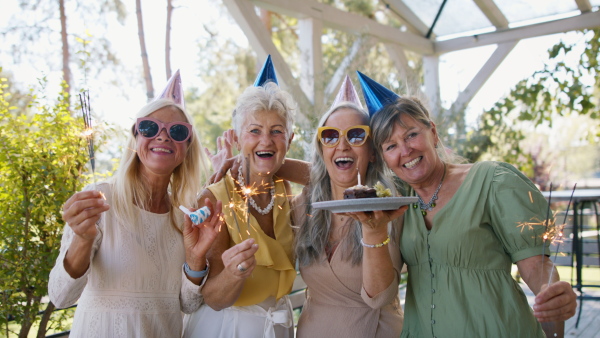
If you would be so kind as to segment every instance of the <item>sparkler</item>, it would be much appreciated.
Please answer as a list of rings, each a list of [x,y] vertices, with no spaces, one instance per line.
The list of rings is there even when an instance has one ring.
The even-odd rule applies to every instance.
[[[234,204],[233,200],[230,195],[229,190],[229,189],[227,186],[227,180],[225,180],[225,184],[227,196],[229,201],[229,206],[230,210],[233,214],[233,216],[238,232],[238,233],[240,236],[240,241],[241,239],[241,232],[239,224],[237,218],[237,216],[234,209]]]
[[[541,272],[543,276],[543,274],[544,268],[543,270],[544,265],[545,249],[546,248],[545,243],[549,233],[548,228],[549,230],[550,216],[550,208],[552,189],[552,182],[550,182],[550,187],[549,191],[548,204],[546,219],[545,218],[546,227],[547,231],[544,233],[543,238],[543,246],[542,261],[541,263],[542,267]]]
[[[81,108],[85,127],[83,134],[87,141],[88,146],[89,160],[92,171],[93,180],[94,184],[94,189],[96,189],[95,163],[94,145],[93,134],[93,129],[90,106],[89,91],[85,91],[79,94],[81,104]]]
[[[246,185],[247,186],[243,187],[246,198],[246,213],[247,220],[248,234],[250,237],[250,200],[251,196],[250,195],[252,191],[251,187],[250,186],[250,168],[249,157],[248,154],[245,158],[246,170]]]
[[[554,259],[552,260],[553,264],[552,268],[550,271],[549,277],[547,285],[550,285],[552,278],[554,267],[558,253],[560,250],[560,243],[562,242],[563,230],[565,224],[567,219],[570,206],[571,205],[573,196],[576,189],[577,183],[575,183],[569,200],[563,221],[562,225],[558,231],[557,242],[557,249],[555,253]]]

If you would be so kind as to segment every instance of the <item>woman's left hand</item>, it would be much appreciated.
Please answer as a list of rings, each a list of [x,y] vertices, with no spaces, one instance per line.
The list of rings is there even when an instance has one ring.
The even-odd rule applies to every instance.
[[[533,307],[534,311],[534,315],[538,320],[540,322],[563,321],[575,315],[577,304],[577,297],[570,284],[564,281],[558,281],[547,286],[549,287],[542,286],[542,291],[535,297],[535,303]]]
[[[185,215],[183,234],[184,238],[184,244],[186,251],[186,260],[191,269],[196,271],[203,270],[205,266],[205,258],[207,253],[220,230],[224,222],[222,214],[222,201],[217,201],[215,207],[207,197],[204,204],[211,210],[211,216],[202,223],[198,225],[193,225],[189,217]],[[189,209],[194,212],[197,209]]]
[[[404,214],[408,208],[408,206],[403,206],[396,210],[385,210],[387,211],[380,210],[369,212],[355,212],[347,213],[345,214],[360,222],[364,225],[362,230],[374,230],[385,229],[387,232],[387,224],[392,221],[396,219]]]

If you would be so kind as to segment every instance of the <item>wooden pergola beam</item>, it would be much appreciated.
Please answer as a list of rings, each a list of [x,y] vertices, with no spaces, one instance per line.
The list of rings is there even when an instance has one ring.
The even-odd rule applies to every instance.
[[[403,32],[395,28],[380,24],[375,21],[360,15],[343,11],[328,5],[311,0],[253,0],[253,3],[262,8],[264,8],[290,16],[301,18],[311,17],[321,20],[325,26],[354,34],[361,35],[368,34],[383,42],[389,42],[398,44],[409,50],[424,54],[433,54],[433,42],[423,37],[410,32]]]
[[[575,30],[598,27],[600,26],[600,11],[595,11],[582,14],[569,18],[520,27],[466,37],[462,37],[438,42],[435,43],[435,53],[440,54],[460,50],[488,45],[514,41],[534,37],[565,32]]]
[[[497,28],[503,29],[508,27],[509,23],[507,19],[493,0],[474,0],[475,3],[492,24]]]

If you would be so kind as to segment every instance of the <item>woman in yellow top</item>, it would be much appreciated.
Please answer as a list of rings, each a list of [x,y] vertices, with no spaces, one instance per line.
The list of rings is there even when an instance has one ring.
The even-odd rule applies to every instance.
[[[214,204],[218,200],[223,201],[223,213],[227,226],[222,228],[208,254],[210,273],[203,290],[205,303],[198,311],[184,318],[184,337],[293,337],[293,317],[291,304],[287,295],[291,290],[296,273],[293,262],[293,234],[290,225],[290,206],[288,197],[291,193],[290,184],[272,175],[281,167],[293,136],[292,132],[294,104],[290,96],[272,81],[260,86],[247,88],[238,100],[232,119],[237,146],[243,160],[237,175],[228,174],[220,181],[210,186],[203,193],[199,201],[209,198]],[[245,187],[252,187],[253,191],[247,200],[244,192]],[[245,213],[249,204],[250,214]]]

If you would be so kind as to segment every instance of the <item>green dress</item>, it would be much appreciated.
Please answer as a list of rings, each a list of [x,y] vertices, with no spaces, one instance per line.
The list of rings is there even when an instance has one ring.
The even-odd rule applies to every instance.
[[[432,229],[428,231],[419,209],[409,208],[405,215],[405,222],[401,243],[401,252],[408,269],[408,282],[405,307],[405,319],[401,337],[545,337],[540,324],[536,320],[523,292],[511,275],[511,264],[520,260],[544,253],[542,235],[545,229],[543,225],[535,225],[531,228],[518,226],[524,222],[536,223],[546,218],[548,203],[529,179],[509,164],[497,162],[481,162],[473,165],[464,181],[450,201],[434,216]]]

